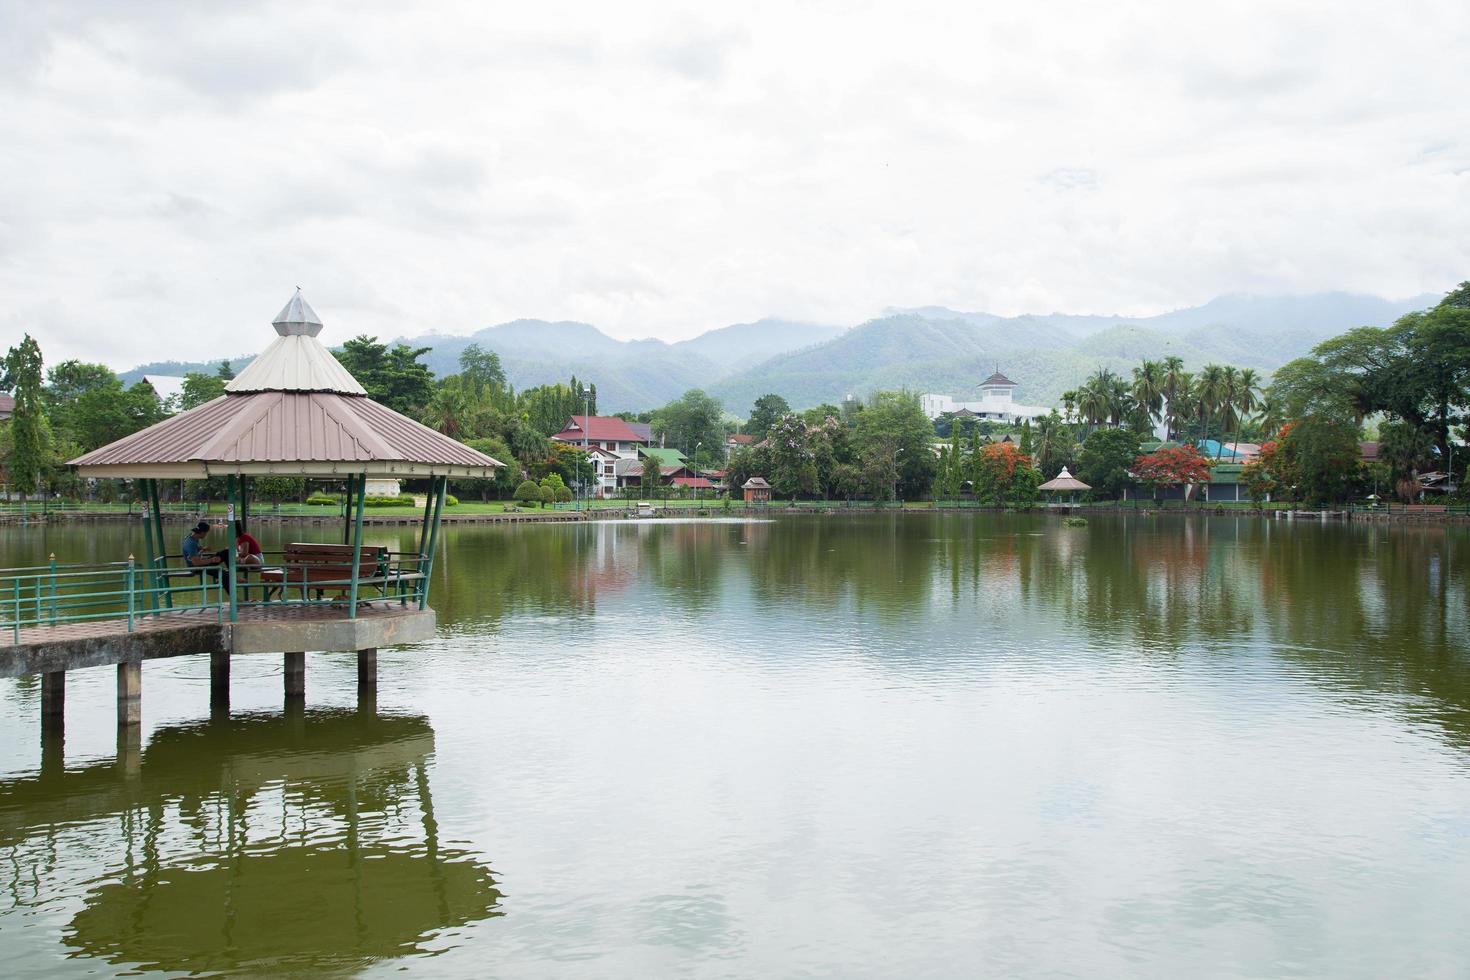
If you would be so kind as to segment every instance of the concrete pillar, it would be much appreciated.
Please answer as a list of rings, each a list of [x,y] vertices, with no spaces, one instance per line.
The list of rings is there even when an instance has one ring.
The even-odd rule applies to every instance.
[[[212,652],[210,656],[210,714],[212,723],[228,720],[230,697],[230,674],[231,660],[229,652]]]
[[[117,759],[119,767],[128,775],[135,775],[139,772],[141,761],[141,662],[126,662],[117,664]]]
[[[42,728],[54,727],[61,729],[64,716],[65,688],[65,671],[47,672],[42,675],[41,702]]]
[[[305,691],[305,654],[303,650],[298,652],[285,652],[284,657],[284,693],[287,700],[304,699]]]
[[[42,750],[41,769],[43,775],[62,772],[64,765],[64,722],[65,672],[50,672],[42,675],[41,703],[41,746]]]
[[[119,727],[136,727],[141,725],[141,662],[126,662],[117,664],[117,719]]]
[[[119,725],[117,731],[117,765],[127,776],[136,777],[141,771],[141,725]]]
[[[375,716],[377,712],[377,648],[358,650],[358,669],[357,710],[360,715]]]
[[[358,679],[358,685],[359,693],[367,689],[376,690],[377,684],[377,648],[369,648],[357,651]]]

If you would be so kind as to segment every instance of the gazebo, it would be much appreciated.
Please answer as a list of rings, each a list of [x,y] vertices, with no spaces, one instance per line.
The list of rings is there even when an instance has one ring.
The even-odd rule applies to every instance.
[[[1065,491],[1068,495],[1068,505],[1075,503],[1075,492],[1091,490],[1090,486],[1077,479],[1070,474],[1068,468],[1064,466],[1055,478],[1040,485],[1037,490],[1060,494]]]
[[[771,499],[772,487],[764,478],[757,476],[748,479],[741,487],[744,493],[744,502],[749,503],[768,503]]]
[[[367,578],[382,589],[384,578],[392,578],[401,598],[410,591],[420,610],[425,606],[448,480],[452,477],[488,478],[503,464],[370,399],[366,391],[317,338],[324,325],[298,290],[272,322],[278,337],[227,386],[225,395],[70,461],[83,477],[135,479],[151,516],[145,535],[154,609],[169,598],[166,567],[170,556],[163,532],[157,481],[225,477],[232,517],[248,525],[251,480],[259,476],[292,476],[345,481],[347,491],[341,548],[334,562],[320,562],[315,579],[309,569],[274,568],[262,579],[280,581],[283,601],[291,583],[300,583],[300,603],[309,603],[308,588],[346,596],[346,618],[356,619],[360,587]],[[417,554],[400,558],[391,569],[376,564],[379,575],[363,575],[362,529],[368,479],[429,478],[431,490],[426,498]],[[238,620],[241,588],[233,587],[229,597],[229,620]],[[227,548],[230,582],[239,583],[234,547]]]

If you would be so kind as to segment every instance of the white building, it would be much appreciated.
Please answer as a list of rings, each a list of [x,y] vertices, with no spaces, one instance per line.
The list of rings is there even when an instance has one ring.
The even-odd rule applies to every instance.
[[[639,449],[652,443],[652,435],[648,424],[630,423],[616,417],[572,416],[562,430],[551,438],[578,448],[587,448],[597,471],[597,479],[594,491],[598,496],[615,496],[619,480],[618,461],[636,461],[639,457]]]
[[[948,395],[926,394],[921,396],[921,408],[930,419],[936,419],[946,413],[968,414],[979,418],[1006,423],[1017,423],[1049,414],[1053,410],[1048,407],[1022,405],[1013,400],[1013,393],[1017,385],[998,370],[978,386],[981,397],[978,401],[957,401]]]

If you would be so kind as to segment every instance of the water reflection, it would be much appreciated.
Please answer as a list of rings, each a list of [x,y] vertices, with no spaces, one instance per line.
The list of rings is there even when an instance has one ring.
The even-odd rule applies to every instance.
[[[425,717],[383,716],[343,710],[312,710],[291,715],[261,714],[160,729],[143,751],[139,768],[130,775],[109,762],[0,782],[0,843],[16,876],[7,885],[16,907],[45,907],[56,894],[80,893],[80,905],[61,932],[71,957],[96,957],[120,967],[165,971],[282,974],[353,971],[376,961],[417,953],[448,942],[447,932],[499,914],[500,893],[491,871],[469,853],[441,844],[427,775],[435,737]],[[67,887],[59,881],[79,872],[88,877]]]

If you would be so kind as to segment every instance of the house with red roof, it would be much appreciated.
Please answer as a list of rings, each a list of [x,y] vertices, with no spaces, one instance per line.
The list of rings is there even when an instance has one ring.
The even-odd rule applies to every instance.
[[[727,437],[726,442],[726,457],[743,448],[747,448],[755,444],[757,438],[752,435],[735,433]]]
[[[573,415],[561,431],[550,437],[570,445],[586,448],[591,456],[598,473],[596,492],[598,496],[607,496],[615,492],[618,485],[618,465],[620,461],[638,461],[640,448],[649,446],[653,441],[650,428],[647,424],[630,423],[618,417],[582,416]]]

